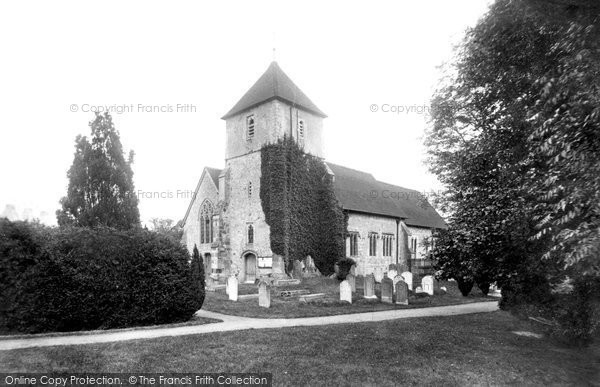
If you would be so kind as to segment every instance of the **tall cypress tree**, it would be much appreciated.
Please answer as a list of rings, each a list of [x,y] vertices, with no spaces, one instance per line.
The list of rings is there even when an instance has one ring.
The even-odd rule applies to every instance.
[[[80,135],[76,139],[74,161],[67,174],[69,181],[67,195],[60,200],[62,208],[56,212],[59,226],[69,225],[89,227],[106,226],[122,229],[129,229],[139,225],[139,218],[138,201],[134,191],[132,164],[133,164],[133,151],[126,161],[118,132],[115,128],[111,117],[108,113],[100,114],[96,113],[95,119],[90,122],[91,134],[91,139]]]

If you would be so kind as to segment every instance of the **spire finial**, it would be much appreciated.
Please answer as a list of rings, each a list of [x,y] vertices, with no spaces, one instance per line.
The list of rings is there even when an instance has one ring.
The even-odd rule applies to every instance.
[[[277,58],[276,57],[276,32],[273,32],[273,40],[272,57],[272,61],[275,62],[276,62]]]

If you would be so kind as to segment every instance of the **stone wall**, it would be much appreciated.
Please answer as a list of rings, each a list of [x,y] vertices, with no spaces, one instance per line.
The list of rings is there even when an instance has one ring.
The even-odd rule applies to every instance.
[[[260,151],[263,145],[275,142],[286,134],[298,138],[297,121],[302,118],[305,122],[305,134],[303,143],[304,151],[323,158],[322,143],[322,134],[323,120],[319,117],[278,100],[273,100],[241,113],[226,120],[226,160],[246,155],[250,153]],[[255,133],[252,139],[248,141],[246,120],[249,115],[254,115],[255,123]]]
[[[270,248],[270,229],[266,223],[260,199],[261,152],[255,152],[245,156],[232,159],[227,162],[226,168],[228,176],[224,183],[224,187],[228,190],[226,208],[222,216],[228,228],[228,241],[231,263],[239,269],[242,281],[245,277],[244,255],[249,252],[253,253],[259,258],[274,256]],[[249,224],[253,226],[254,232],[254,242],[249,245],[247,234]],[[257,268],[257,275],[262,275],[272,273],[272,269],[263,269]],[[249,195],[249,183],[253,186]]]
[[[348,238],[346,241],[346,254],[357,262],[357,275],[366,275],[374,272],[378,267],[385,272],[387,272],[389,264],[396,264],[397,236],[397,224],[396,219],[363,214],[350,213],[348,219],[348,232],[358,232],[358,254],[355,256],[350,256],[350,243]],[[392,251],[391,256],[383,257],[383,234],[389,234],[393,235]],[[369,235],[372,231],[378,235],[376,256],[369,256]]]
[[[199,218],[200,214],[200,210],[204,200],[209,200],[212,204],[216,214],[218,211],[218,203],[219,201],[217,187],[207,172],[203,171],[196,196],[193,201],[185,224],[183,228],[183,240],[191,255],[193,251],[194,245],[197,245],[200,254],[203,256],[208,253],[213,257],[217,257],[218,253],[218,249],[209,243],[200,244],[200,223]],[[213,269],[218,269],[218,259],[212,259],[212,265]]]

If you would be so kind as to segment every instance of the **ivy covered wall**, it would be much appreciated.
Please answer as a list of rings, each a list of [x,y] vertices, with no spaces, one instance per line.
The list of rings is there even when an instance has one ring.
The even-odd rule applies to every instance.
[[[282,256],[288,273],[292,271],[293,260],[300,260],[311,254],[320,272],[326,275],[332,273],[334,264],[337,260],[344,257],[344,247],[347,219],[335,196],[331,177],[327,172],[327,167],[321,159],[304,153],[293,138],[284,137],[275,143],[266,145],[261,150],[261,182],[260,199],[266,222],[270,227],[270,243],[272,252]]]

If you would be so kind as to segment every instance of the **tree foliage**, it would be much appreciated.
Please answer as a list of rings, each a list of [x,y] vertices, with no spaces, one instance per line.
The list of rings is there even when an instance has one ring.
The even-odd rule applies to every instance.
[[[442,278],[468,278],[482,287],[497,280],[508,303],[531,302],[548,302],[564,283],[587,283],[589,276],[595,277],[599,275],[600,217],[600,100],[600,56],[599,7],[593,0],[558,2],[514,0],[497,0],[475,27],[469,30],[443,83],[432,99],[432,118],[426,142],[430,158],[430,169],[448,189],[438,200],[443,208],[450,213],[449,230],[441,237],[431,256],[438,261],[438,276]]]
[[[66,227],[51,229],[24,222],[12,222],[0,219],[0,272],[2,276],[0,316],[9,329],[26,332],[66,331],[128,327],[186,321],[202,306],[204,290],[190,266],[188,252],[181,244],[159,234],[138,228],[124,231],[101,227],[95,229]]]
[[[275,143],[264,146],[261,152],[261,185],[260,196],[266,222],[270,227],[271,250],[284,258],[286,272],[291,272],[294,260],[302,260],[309,254],[314,258],[315,264],[322,274],[331,274],[336,261],[344,256],[344,238],[347,220],[335,196],[332,180],[323,161],[303,152],[293,138],[285,137]]]
[[[61,199],[61,209],[57,211],[57,219],[60,226],[72,226],[95,227],[100,226],[113,227],[119,229],[128,229],[139,225],[138,200],[134,190],[132,165],[133,161],[133,151],[129,155],[129,159],[125,159],[119,135],[112,122],[112,118],[108,113],[100,114],[96,113],[95,119],[90,122],[91,134],[91,140],[84,136],[77,136],[75,143],[75,153],[73,163],[67,174],[69,181],[67,195]]]

